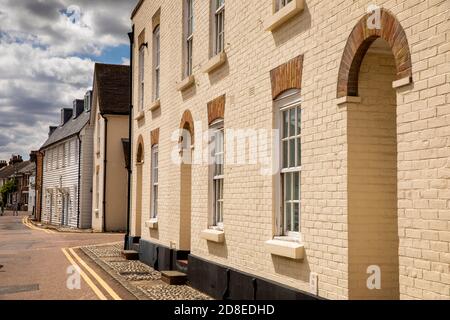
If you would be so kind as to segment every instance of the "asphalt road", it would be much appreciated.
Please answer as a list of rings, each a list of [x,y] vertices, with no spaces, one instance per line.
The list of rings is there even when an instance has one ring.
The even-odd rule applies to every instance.
[[[76,247],[95,244],[102,244],[123,241],[123,234],[63,233],[40,229],[27,223],[24,216],[16,217],[9,216],[0,216],[0,265],[4,265],[0,269],[0,300],[107,300],[134,299],[129,293],[98,267]],[[76,264],[80,269],[72,267]]]

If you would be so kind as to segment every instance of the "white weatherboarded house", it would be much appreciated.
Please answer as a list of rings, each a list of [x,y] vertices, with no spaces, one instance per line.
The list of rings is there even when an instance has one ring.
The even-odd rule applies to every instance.
[[[93,147],[93,131],[90,123],[91,93],[87,93],[85,100],[74,100],[73,109],[61,109],[61,123],[59,127],[50,127],[49,137],[40,150],[44,155],[43,166],[42,207],[42,222],[54,225],[84,229],[91,229],[92,219],[92,177]]]

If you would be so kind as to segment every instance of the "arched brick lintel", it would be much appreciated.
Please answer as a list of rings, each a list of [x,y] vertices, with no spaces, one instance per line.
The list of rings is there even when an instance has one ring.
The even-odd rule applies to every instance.
[[[155,146],[155,145],[159,144],[159,128],[152,130],[151,133],[151,147]]]
[[[208,102],[207,106],[208,112],[208,124],[210,125],[215,121],[219,119],[224,119],[225,115],[225,109],[226,97],[227,96],[223,95],[219,97],[209,102]]]
[[[370,47],[376,39],[381,38],[385,40],[389,45],[395,58],[397,73],[397,80],[409,77],[412,79],[412,64],[409,46],[406,34],[399,21],[387,9],[381,9],[381,29],[369,29],[367,22],[370,15],[366,14],[357,24],[354,28],[348,39],[343,55],[340,67],[338,78],[337,98],[341,98],[347,96],[358,96],[358,80],[361,64],[366,54]]]
[[[192,115],[190,111],[188,110],[186,110],[183,114],[180,125],[180,129],[183,130],[188,130],[191,136],[191,143],[193,146],[195,142],[194,129],[194,123]]]
[[[274,69],[270,72],[272,91],[272,95],[273,101],[282,93],[290,89],[302,89],[302,84],[303,64],[304,56],[300,55],[291,60],[286,63],[281,65]]]

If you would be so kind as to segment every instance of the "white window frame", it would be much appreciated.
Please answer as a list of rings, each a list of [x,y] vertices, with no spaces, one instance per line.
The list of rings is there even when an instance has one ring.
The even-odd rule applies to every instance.
[[[160,39],[161,41],[160,34],[160,25],[157,25],[154,30],[153,33],[153,58],[154,56],[153,62],[154,60],[153,67],[154,65],[153,72],[153,76],[154,82],[153,89],[153,100],[156,101],[160,99],[160,82],[161,78],[160,61],[161,56],[160,55]]]
[[[225,0],[214,0],[214,55],[219,54],[224,51],[225,39]]]
[[[224,227],[223,220],[224,214],[223,210],[224,206],[224,200],[223,196],[224,186],[224,176],[225,144],[224,123],[224,119],[218,119],[210,125],[210,130],[209,145],[210,149],[209,180],[210,208],[211,217],[210,218],[210,228],[223,231]],[[221,151],[217,152],[217,144],[216,133],[222,131]],[[222,165],[222,170],[221,174],[216,174],[217,164],[216,159],[221,156],[222,160],[221,167]]]
[[[276,219],[278,236],[300,239],[301,235],[301,175],[302,171],[301,160],[301,140],[302,142],[301,114],[302,110],[301,105],[302,102],[299,90],[289,90],[276,99],[274,104],[275,110],[277,128],[279,129],[279,173],[276,178]],[[288,130],[288,137],[284,137],[284,122],[283,113],[290,110],[294,111],[296,123],[295,127],[296,131],[292,136]],[[294,205],[298,204],[298,231],[292,227],[288,230],[286,222],[286,204],[291,205],[291,227],[294,220]],[[291,175],[291,192],[290,199],[285,198],[285,185],[287,175]],[[295,182],[292,177],[298,172],[298,201],[295,197]],[[294,166],[290,162],[291,158],[290,141],[294,140]],[[284,147],[288,145],[287,162],[287,166],[285,166],[284,159]],[[288,123],[291,119],[289,116]],[[287,129],[290,130],[290,125]]]
[[[193,36],[194,30],[194,8],[193,6],[194,0],[185,0],[185,44],[184,42],[185,48],[185,58],[184,77],[188,77],[192,75],[193,71],[193,42],[194,34]]]
[[[138,76],[139,80],[139,84],[138,91],[139,89],[138,95],[139,101],[138,106],[138,110],[139,112],[143,110],[144,109],[145,85],[145,45],[141,45],[139,49],[139,72]]]
[[[275,2],[275,12],[277,12],[288,4],[294,0],[274,0]]]
[[[151,198],[151,206],[150,219],[158,219],[158,206],[159,184],[159,144],[154,144],[151,149],[151,183],[152,187]]]

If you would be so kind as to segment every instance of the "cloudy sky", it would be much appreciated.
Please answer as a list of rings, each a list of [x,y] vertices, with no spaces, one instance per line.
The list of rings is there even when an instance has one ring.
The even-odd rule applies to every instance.
[[[39,148],[47,138],[48,126],[58,124],[60,119],[59,110],[63,107],[71,107],[73,99],[83,98],[85,92],[92,87],[92,78],[94,62],[99,62],[123,64],[129,63],[128,34],[131,25],[129,17],[138,0],[0,0],[0,159],[8,160],[12,154],[20,154],[27,160],[30,151]]]

